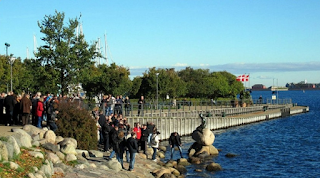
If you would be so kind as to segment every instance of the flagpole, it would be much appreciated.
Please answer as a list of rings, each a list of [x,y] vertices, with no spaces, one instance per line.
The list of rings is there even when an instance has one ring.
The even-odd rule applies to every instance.
[[[249,89],[250,87],[250,73],[247,75],[249,76],[248,80],[249,84]]]

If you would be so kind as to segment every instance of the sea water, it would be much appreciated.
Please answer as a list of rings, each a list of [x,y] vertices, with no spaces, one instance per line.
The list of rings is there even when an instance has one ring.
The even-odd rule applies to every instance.
[[[219,155],[211,158],[199,165],[193,165],[187,166],[187,177],[214,177],[218,178],[249,177],[281,177],[285,178],[290,177],[320,177],[320,90],[307,90],[305,91],[278,91],[278,98],[283,99],[291,98],[293,103],[310,107],[310,112],[304,114],[300,114],[288,117],[275,119],[227,129],[214,131],[215,136],[215,140],[213,144],[216,148],[220,150]],[[215,162],[220,164],[224,170],[216,172],[209,172],[205,170],[206,165],[211,162]],[[258,99],[261,94],[263,98],[271,98],[273,92],[269,91],[252,91],[252,99]],[[183,155],[187,158],[187,150],[194,141],[189,137],[182,138],[183,144]],[[238,155],[236,157],[228,158],[224,155],[231,153]],[[180,158],[180,154],[176,150],[174,159]],[[166,160],[171,156],[168,150],[166,156]],[[195,169],[199,169],[203,172],[195,172]]]

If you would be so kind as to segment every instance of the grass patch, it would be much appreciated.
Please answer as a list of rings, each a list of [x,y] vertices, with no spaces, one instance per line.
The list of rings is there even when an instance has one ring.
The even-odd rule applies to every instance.
[[[10,169],[10,163],[0,163],[0,177],[13,178],[20,177],[24,177],[30,172],[34,172],[33,167],[37,167],[40,168],[43,164],[44,160],[40,158],[36,158],[32,156],[29,154],[27,149],[21,148],[21,153],[15,157],[16,158],[12,161],[16,163],[20,166],[18,169]]]
[[[6,141],[8,141],[8,137],[0,137],[0,141],[8,142]]]
[[[68,165],[73,167],[78,164],[79,164],[78,160],[76,160],[72,161],[66,162],[66,165]]]

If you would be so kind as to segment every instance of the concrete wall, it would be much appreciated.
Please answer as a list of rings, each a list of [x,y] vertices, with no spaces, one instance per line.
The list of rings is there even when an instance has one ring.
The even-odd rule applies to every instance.
[[[260,110],[263,108],[252,107],[252,108],[230,108],[223,111],[230,115],[229,117],[221,117],[221,115],[218,117],[214,114],[222,114],[220,109],[212,111],[214,117],[206,117],[206,122],[207,128],[212,130],[223,129],[236,126],[247,124],[280,117],[285,117],[289,115],[302,113],[306,112],[310,109],[307,107],[299,109],[292,109],[287,106],[281,106],[280,109],[274,110],[274,112],[269,112],[248,116],[244,118],[232,117],[233,114],[245,113]],[[128,118],[128,121],[132,128],[134,127],[134,123],[140,122],[140,124],[144,124],[148,122],[153,122],[161,133],[160,136],[161,139],[169,139],[171,132],[178,132],[182,136],[189,135],[201,124],[201,120],[198,113],[205,113],[205,111],[192,111],[187,114],[177,113],[176,116],[178,117],[144,117]]]

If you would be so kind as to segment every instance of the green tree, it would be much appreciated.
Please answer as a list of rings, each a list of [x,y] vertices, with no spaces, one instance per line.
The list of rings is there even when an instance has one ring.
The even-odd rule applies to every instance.
[[[187,67],[187,68],[178,72],[179,78],[180,76],[182,80],[187,83],[187,91],[186,95],[187,97],[196,98],[204,98],[208,97],[208,90],[211,88],[207,86],[211,84],[209,82],[208,80],[210,76],[210,74],[209,69],[198,69],[194,70],[193,68],[189,67]]]
[[[100,93],[118,95],[124,95],[131,92],[132,83],[129,77],[130,74],[129,69],[126,68],[121,66],[117,66],[114,62],[109,66],[105,65],[105,64],[97,66],[98,67],[93,66],[93,65],[85,71],[81,81],[83,87],[89,96],[93,96],[98,94]]]
[[[0,55],[0,88],[1,92],[3,92],[7,91],[8,86],[10,91],[10,65],[9,65],[7,57],[4,55]]]
[[[36,54],[36,60],[38,60],[42,66],[46,66],[45,69],[51,68],[59,72],[59,76],[58,80],[54,75],[51,79],[56,81],[50,81],[56,84],[60,84],[62,88],[62,93],[66,92],[69,84],[75,83],[79,83],[85,69],[89,67],[93,64],[93,58],[101,55],[95,52],[96,41],[94,44],[90,45],[84,40],[84,35],[81,34],[77,36],[76,33],[76,29],[79,23],[77,18],[69,20],[67,25],[64,24],[65,18],[65,14],[56,11],[54,15],[46,15],[42,21],[37,23],[40,29],[40,32],[44,34],[44,36],[42,39],[46,44],[38,48],[38,52]]]
[[[180,97],[184,95],[186,92],[186,83],[180,79],[180,78],[174,68],[164,69],[157,69],[154,67],[149,69],[149,71],[146,71],[141,78],[141,85],[140,89],[138,93],[145,96],[149,98],[155,99],[157,94],[157,82],[158,84],[158,95],[159,99],[163,99],[165,98],[167,94],[172,98]],[[157,73],[158,75],[158,80],[157,77]]]

